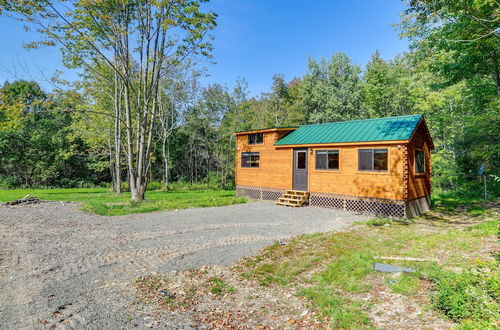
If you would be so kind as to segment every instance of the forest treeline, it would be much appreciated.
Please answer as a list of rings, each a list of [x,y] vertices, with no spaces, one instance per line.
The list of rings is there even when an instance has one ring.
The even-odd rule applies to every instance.
[[[118,49],[113,57],[99,57],[77,66],[82,67],[82,79],[65,88],[45,93],[36,82],[22,80],[4,84],[0,91],[0,186],[5,188],[22,187],[76,187],[112,182],[116,191],[126,181],[147,187],[148,182],[161,181],[166,189],[172,181],[205,182],[215,186],[230,187],[234,184],[234,132],[242,130],[421,113],[425,115],[435,146],[433,154],[433,186],[438,189],[462,189],[470,192],[480,186],[479,167],[483,165],[493,186],[498,188],[500,157],[500,115],[499,98],[500,92],[498,8],[494,1],[410,1],[399,26],[402,35],[412,41],[409,51],[387,60],[376,50],[365,67],[357,66],[345,53],[337,53],[325,58],[310,58],[302,76],[289,79],[278,73],[273,76],[270,92],[250,97],[245,78],[238,79],[232,88],[216,83],[206,86],[201,85],[195,57],[180,55],[167,70],[148,68],[144,63],[162,66],[173,63],[161,58],[148,62],[128,62],[127,51],[122,49],[123,35],[107,37],[117,43],[109,49]],[[215,26],[216,15],[198,12],[194,27],[186,28],[194,39],[185,41],[187,46],[199,47],[199,34]],[[207,56],[211,46],[208,42],[204,47],[197,48],[197,56]],[[189,7],[183,20],[191,23],[193,8]],[[92,32],[94,21],[85,20],[86,28]],[[9,8],[11,12],[23,14],[23,8]],[[139,27],[139,37],[151,33]],[[144,12],[154,13],[155,8],[144,7]],[[143,17],[128,18],[125,14],[125,19],[142,21]],[[111,8],[121,14],[124,8]],[[84,47],[77,50],[84,53],[89,50]],[[201,25],[202,31],[192,32]],[[164,19],[158,13],[156,19]]]

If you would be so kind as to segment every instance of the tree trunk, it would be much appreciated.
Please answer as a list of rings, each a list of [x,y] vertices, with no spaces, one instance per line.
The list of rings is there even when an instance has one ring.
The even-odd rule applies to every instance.
[[[115,169],[114,158],[111,140],[111,135],[108,142],[109,160],[109,168],[112,181],[112,191],[115,192],[116,192],[116,174]]]
[[[165,135],[163,138],[162,145],[162,151],[164,170],[164,187],[167,192],[169,189],[169,146],[168,139]]]
[[[131,196],[133,201],[137,202],[141,202],[145,200],[145,194],[147,186],[147,181],[145,177],[141,176],[137,176],[133,191],[131,188]]]
[[[114,77],[114,82],[115,86],[114,91],[114,140],[114,192],[120,194],[121,192],[121,156],[120,158],[121,150],[121,90],[121,86],[119,89],[119,83],[116,71]]]

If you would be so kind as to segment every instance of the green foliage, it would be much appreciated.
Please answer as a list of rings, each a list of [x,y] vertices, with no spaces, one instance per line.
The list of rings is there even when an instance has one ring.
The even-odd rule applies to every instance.
[[[500,80],[498,54],[500,40],[497,29],[498,3],[492,0],[444,0],[412,0],[403,17],[401,25],[403,35],[409,37],[411,41],[413,65],[418,71],[411,78],[422,81],[421,86],[425,86],[423,95],[416,100],[415,110],[426,114],[429,125],[436,147],[433,164],[434,184],[441,189],[458,189],[470,182],[478,180],[476,173],[480,165],[484,164],[488,173],[498,175],[500,161],[498,128],[500,124],[499,107]]]
[[[411,65],[409,56],[397,56],[394,60],[386,61],[381,58],[381,54],[377,51],[372,55],[372,59],[367,65],[364,73],[363,96],[363,100],[364,104],[367,109],[369,116],[374,117],[395,116],[415,113],[415,105],[421,96],[422,89],[419,85],[418,77],[416,75],[415,68]]]
[[[466,320],[465,327],[474,328],[495,328],[496,323],[500,317],[500,269],[498,261],[494,261],[487,263],[480,262],[477,266],[466,270],[461,273],[440,270],[432,274],[435,284],[436,293],[433,298],[433,303],[435,307],[445,315],[454,321],[461,322]]]
[[[73,104],[64,93],[54,96],[45,94],[35,82],[17,81],[12,83],[6,83],[0,90],[1,105],[6,106],[13,103],[19,105],[21,110],[15,125],[4,126],[0,131],[0,185],[7,188],[18,187],[51,186],[68,187],[75,186],[81,182],[95,182],[100,178],[87,167],[87,162],[81,155],[85,153],[86,148],[80,139],[70,139],[68,127],[72,124],[72,117],[66,110]],[[6,111],[12,111],[9,107]]]
[[[363,106],[361,93],[362,85],[362,81],[360,77],[361,69],[356,65],[352,64],[351,60],[346,54],[338,53],[333,55],[329,61],[321,59],[320,63],[313,59],[309,59],[308,67],[308,71],[304,77],[301,89],[301,101],[305,109],[306,115],[306,121],[309,123],[318,123],[347,120],[365,118],[367,114]]]
[[[421,58],[433,56],[434,61],[430,67],[432,71],[439,73],[444,78],[443,83],[450,85],[465,80],[472,83],[478,83],[486,76],[492,77],[483,82],[500,92],[500,81],[498,55],[500,40],[498,33],[498,1],[492,0],[411,0],[401,23],[405,37],[407,35],[413,42],[413,48],[419,50]]]
[[[482,196],[482,185],[477,182],[473,182],[465,184],[457,189],[453,190],[442,190],[436,189],[431,196],[432,207],[439,211],[452,213],[458,210],[467,212],[470,215],[480,215],[486,211],[483,204],[484,200]],[[489,195],[492,200],[498,199],[499,194],[499,184],[495,182],[490,183]]]

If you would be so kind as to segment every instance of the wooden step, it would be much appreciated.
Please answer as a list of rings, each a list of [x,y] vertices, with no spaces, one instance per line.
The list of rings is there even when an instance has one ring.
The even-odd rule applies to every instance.
[[[276,205],[290,206],[295,207],[299,207],[301,206],[308,200],[309,194],[307,191],[289,190],[288,190],[277,200]]]
[[[288,190],[284,193],[286,194],[302,196],[307,196],[310,194],[306,191],[292,190]]]
[[[300,202],[302,200],[290,199],[281,197],[280,199],[279,197],[279,201],[282,202],[292,203],[296,204]]]
[[[282,198],[298,199],[302,199],[307,197],[308,196],[298,195],[293,195],[287,194],[283,194]]]
[[[284,202],[276,202],[276,205],[280,205],[287,206],[298,207],[302,205],[288,203]]]

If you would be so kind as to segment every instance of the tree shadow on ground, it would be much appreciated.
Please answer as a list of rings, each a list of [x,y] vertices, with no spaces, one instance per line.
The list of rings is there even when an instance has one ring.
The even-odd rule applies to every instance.
[[[477,201],[475,202],[463,202],[448,204],[442,202],[438,205],[433,207],[432,210],[420,216],[413,219],[414,223],[419,223],[437,227],[442,226],[458,226],[471,225],[486,221],[487,220],[498,220],[500,216],[500,201]]]

